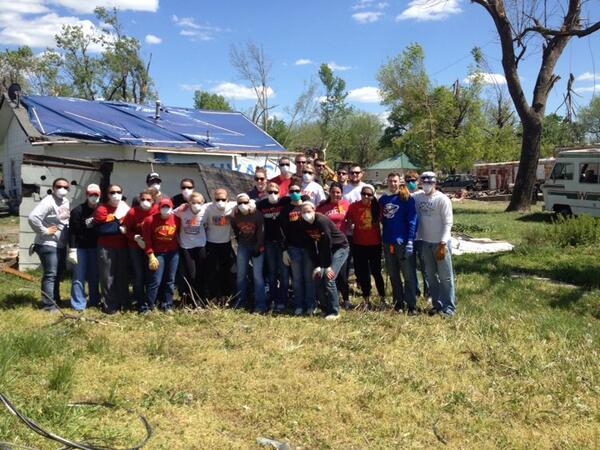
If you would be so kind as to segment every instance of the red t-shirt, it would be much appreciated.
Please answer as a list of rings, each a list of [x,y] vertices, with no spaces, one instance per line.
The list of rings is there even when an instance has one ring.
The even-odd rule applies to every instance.
[[[111,205],[103,203],[97,206],[94,212],[94,220],[97,226],[115,221],[115,213],[118,208]],[[127,248],[127,237],[119,232],[118,234],[102,235],[98,235],[98,239],[97,242],[98,246],[106,248]]]
[[[377,245],[381,243],[381,239],[379,223],[373,216],[371,205],[364,206],[361,200],[350,205],[347,215],[347,218],[354,224],[353,235],[353,244],[362,245],[366,246],[371,245]]]
[[[129,248],[137,248],[138,246],[134,239],[134,235],[143,235],[142,226],[143,221],[148,217],[158,212],[158,204],[153,204],[149,210],[145,211],[139,206],[131,208],[123,219],[123,224],[127,230],[126,234],[128,241]]]
[[[279,188],[279,196],[282,197],[287,196],[288,194],[290,183],[291,185],[292,178],[284,178],[280,175],[279,175],[268,181],[278,184]]]
[[[336,226],[340,231],[345,232],[345,220],[347,212],[349,208],[349,201],[342,199],[336,204],[329,202],[324,203],[320,204],[317,208],[317,212],[321,213],[328,217]]]
[[[146,254],[155,253],[164,253],[178,249],[177,235],[180,227],[180,219],[171,213],[166,219],[162,219],[160,212],[146,218],[142,225],[143,236],[146,246],[145,250]]]

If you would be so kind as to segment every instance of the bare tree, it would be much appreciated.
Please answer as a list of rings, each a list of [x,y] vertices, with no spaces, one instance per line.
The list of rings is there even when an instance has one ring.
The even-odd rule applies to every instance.
[[[253,123],[262,124],[263,129],[267,131],[269,110],[273,108],[269,106],[269,89],[270,73],[272,65],[271,61],[266,57],[262,46],[257,45],[250,40],[245,46],[232,45],[230,51],[230,62],[238,74],[240,78],[250,83],[257,99],[252,116]]]
[[[540,152],[543,123],[549,94],[560,77],[554,73],[555,66],[570,39],[575,36],[581,38],[589,35],[600,29],[600,22],[591,22],[582,17],[582,7],[587,0],[565,0],[548,2],[540,0],[470,0],[482,6],[492,18],[499,37],[502,51],[502,64],[509,92],[521,122],[523,131],[521,146],[520,164],[511,201],[507,209],[509,211],[529,209],[536,177],[536,170]],[[541,61],[533,92],[532,103],[528,102],[521,83],[518,71],[519,65],[528,49],[534,46],[541,47]]]

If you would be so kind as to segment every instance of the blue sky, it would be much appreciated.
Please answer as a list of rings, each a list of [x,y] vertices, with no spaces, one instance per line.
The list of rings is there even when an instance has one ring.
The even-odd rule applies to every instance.
[[[95,4],[119,7],[127,33],[141,40],[145,57],[152,55],[151,72],[164,105],[191,106],[194,89],[200,89],[223,94],[240,110],[246,110],[253,105],[247,85],[237,77],[229,62],[229,51],[232,44],[242,44],[250,40],[262,46],[272,62],[271,85],[276,113],[283,117],[285,107],[293,103],[311,76],[316,79],[319,63],[329,63],[336,74],[346,79],[350,102],[359,109],[381,114],[387,109],[378,103],[376,72],[383,62],[401,52],[410,42],[419,42],[425,49],[427,70],[437,84],[450,84],[457,79],[464,81],[471,63],[470,50],[476,45],[482,47],[489,64],[489,78],[501,84],[500,52],[493,23],[484,9],[465,0],[278,0],[261,1],[105,0],[0,0],[0,42],[9,49],[25,43],[40,51],[53,43],[53,36],[63,23],[81,23],[89,30],[95,26],[92,11]],[[569,72],[578,78],[574,85],[578,91],[577,104],[586,105],[594,93],[600,93],[600,31],[591,37],[572,40],[560,60],[557,71],[562,78],[551,95],[547,112],[552,112],[561,104]],[[539,63],[539,54],[532,50],[522,65],[521,78],[529,97]],[[592,20],[600,20],[600,2],[590,1],[584,14]]]

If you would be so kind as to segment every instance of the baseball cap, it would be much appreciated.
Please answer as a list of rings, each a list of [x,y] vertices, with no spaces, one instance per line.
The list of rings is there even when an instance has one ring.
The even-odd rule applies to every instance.
[[[436,183],[437,179],[436,180],[436,175],[434,172],[430,171],[425,171],[427,172],[423,172],[420,176],[421,181],[423,182]]]
[[[156,172],[152,172],[148,174],[146,178],[146,182],[147,184],[151,182],[152,181],[156,181],[160,183],[162,181],[160,178],[159,174]]]
[[[171,199],[167,197],[164,197],[160,199],[159,203],[159,207],[166,206],[173,207],[173,203]]]

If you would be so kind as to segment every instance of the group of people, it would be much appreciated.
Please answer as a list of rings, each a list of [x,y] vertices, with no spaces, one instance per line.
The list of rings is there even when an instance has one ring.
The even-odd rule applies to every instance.
[[[348,278],[352,264],[362,296],[361,308],[371,307],[372,277],[381,303],[387,303],[381,263],[383,256],[392,287],[392,303],[396,311],[417,315],[417,295],[431,298],[430,314],[453,315],[455,310],[454,285],[450,247],[452,208],[448,198],[436,190],[436,175],[432,172],[399,174],[391,172],[387,178],[387,191],[378,198],[374,187],[362,181],[363,172],[359,164],[339,168],[333,176],[322,160],[309,161],[303,154],[295,158],[295,172],[288,157],[279,158],[280,175],[270,180],[262,166],[255,169],[254,186],[250,191],[233,196],[224,188],[215,189],[209,203],[195,189],[194,179],[185,178],[180,181],[180,193],[170,198],[162,193],[160,175],[154,172],[147,175],[145,188],[127,205],[121,186],[112,183],[103,193],[97,184],[87,185],[85,201],[71,210],[68,198],[70,183],[64,177],[54,180],[51,194],[42,199],[29,216],[29,222],[36,235],[32,248],[39,256],[43,270],[41,304],[46,310],[55,311],[59,300],[59,282],[67,261],[72,269],[71,306],[78,311],[96,305],[109,314],[122,310],[135,309],[144,314],[158,308],[167,312],[172,310],[176,288],[183,299],[198,306],[212,300],[237,308],[247,308],[259,313],[292,311],[296,315],[313,315],[318,308],[327,320],[338,319],[341,307],[351,308]],[[418,264],[421,268],[423,282],[420,290],[417,275]]]

